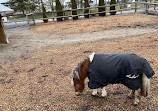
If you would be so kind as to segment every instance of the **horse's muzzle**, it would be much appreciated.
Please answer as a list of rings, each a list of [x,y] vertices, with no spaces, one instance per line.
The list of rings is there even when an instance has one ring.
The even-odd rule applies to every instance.
[[[81,92],[75,92],[75,95],[78,96],[82,94]]]

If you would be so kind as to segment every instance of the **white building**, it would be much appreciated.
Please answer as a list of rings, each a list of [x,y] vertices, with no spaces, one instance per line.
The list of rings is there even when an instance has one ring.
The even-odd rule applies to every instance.
[[[8,2],[6,1],[8,0],[1,0],[0,3],[0,14],[5,15],[3,14],[9,13],[13,13],[14,10],[11,9],[1,4],[2,3]],[[2,19],[4,19],[4,22],[7,22],[7,17],[3,17]]]
[[[11,9],[1,4],[0,5],[0,13],[4,14],[3,13],[13,12],[13,9]]]

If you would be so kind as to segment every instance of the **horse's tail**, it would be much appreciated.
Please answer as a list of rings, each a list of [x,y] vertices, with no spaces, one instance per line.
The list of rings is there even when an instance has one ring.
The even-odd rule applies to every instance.
[[[147,97],[150,93],[150,78],[149,80],[145,74],[144,72],[142,75],[142,85],[141,92],[141,96]]]

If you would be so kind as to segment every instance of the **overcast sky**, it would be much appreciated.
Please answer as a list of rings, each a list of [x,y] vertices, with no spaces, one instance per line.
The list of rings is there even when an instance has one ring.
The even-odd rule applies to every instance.
[[[7,0],[0,0],[0,3],[3,3],[9,1]]]

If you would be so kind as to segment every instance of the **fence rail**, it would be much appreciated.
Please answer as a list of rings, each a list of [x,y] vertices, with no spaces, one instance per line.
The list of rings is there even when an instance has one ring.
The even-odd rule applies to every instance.
[[[65,19],[72,18],[77,16],[79,17],[87,15],[96,16],[101,13],[107,13],[105,14],[112,12],[116,12],[115,11],[118,13],[118,11],[121,15],[123,12],[124,11],[132,11],[137,14],[138,10],[143,10],[146,14],[150,11],[154,12],[158,12],[158,9],[155,9],[158,7],[158,3],[141,2],[133,2],[129,3],[122,3],[110,5],[105,5],[101,6],[91,7],[75,9],[70,9],[61,11],[57,11],[42,13],[44,12],[36,13],[30,13],[25,15],[21,14],[9,14],[5,16],[8,17],[12,16],[14,19],[11,21],[9,22],[15,23],[14,27],[18,27],[18,22],[24,22],[25,26],[28,26],[29,30],[31,26],[36,24],[37,20],[49,20],[56,21],[56,19],[60,18]],[[50,14],[50,17],[45,18],[41,17],[36,18],[37,15],[41,16],[43,14]],[[105,11],[99,12],[97,11],[99,10],[95,10],[93,9],[97,9],[100,8],[105,8]],[[72,15],[72,11],[73,11],[81,12],[79,11],[83,12],[76,15]],[[109,8],[113,6],[118,7],[119,7],[118,9],[114,10],[109,11],[111,10]],[[124,7],[125,5],[129,5],[127,4],[133,4],[133,7]],[[58,14],[59,12],[63,12],[63,16],[57,16],[57,12]],[[88,13],[84,13],[83,14],[84,10],[89,10]],[[70,13],[68,14],[66,16],[66,13]],[[20,19],[15,19],[18,18]]]

